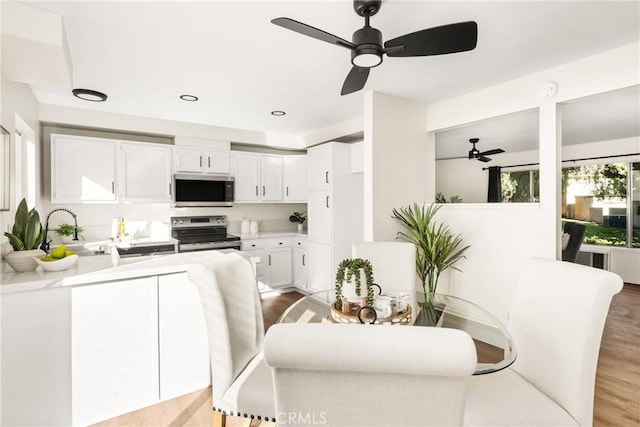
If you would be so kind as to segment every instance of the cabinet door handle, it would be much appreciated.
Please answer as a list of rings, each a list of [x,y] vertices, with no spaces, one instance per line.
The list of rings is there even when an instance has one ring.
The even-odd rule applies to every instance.
[[[302,256],[302,265],[305,266],[306,264],[306,256],[304,253]]]
[[[286,195],[288,198],[289,194],[289,188],[287,185],[286,190]]]
[[[259,194],[259,190],[257,184],[256,187],[256,198]]]
[[[202,155],[201,157],[200,155],[199,160],[200,167],[202,167]]]
[[[208,166],[210,169],[211,165],[211,157],[208,156]]]
[[[265,186],[262,186],[262,196],[265,196]]]
[[[172,185],[173,184],[169,183],[169,194],[171,197],[172,193]]]
[[[112,193],[115,194],[115,183],[113,180],[111,184],[112,188]]]
[[[268,265],[271,265],[271,255],[268,255]]]
[[[329,208],[329,196],[326,196],[326,208]]]
[[[283,243],[284,242],[279,242],[279,245],[282,245]]]
[[[325,183],[327,183],[328,185],[329,181],[329,171],[326,171],[325,174]]]

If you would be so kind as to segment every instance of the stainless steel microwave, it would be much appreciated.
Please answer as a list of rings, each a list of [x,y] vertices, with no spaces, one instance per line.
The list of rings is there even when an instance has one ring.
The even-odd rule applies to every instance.
[[[180,173],[173,176],[173,205],[177,207],[228,207],[233,206],[234,198],[234,177],[226,175],[190,174],[184,174]]]

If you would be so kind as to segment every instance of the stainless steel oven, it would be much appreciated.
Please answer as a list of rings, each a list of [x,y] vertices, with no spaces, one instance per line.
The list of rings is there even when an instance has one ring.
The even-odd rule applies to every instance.
[[[178,252],[187,252],[218,249],[235,249],[240,250],[241,245],[239,236],[233,235],[227,233],[227,220],[225,215],[216,215],[214,216],[180,216],[171,218],[171,234],[174,239],[178,240]]]

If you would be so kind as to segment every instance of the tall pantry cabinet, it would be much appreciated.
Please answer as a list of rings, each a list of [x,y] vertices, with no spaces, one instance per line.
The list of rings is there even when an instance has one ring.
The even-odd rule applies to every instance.
[[[341,260],[351,257],[352,243],[363,240],[363,174],[350,172],[350,144],[330,142],[308,149],[309,177],[308,213],[308,239],[309,279],[308,288],[310,292],[333,288],[337,267]]]

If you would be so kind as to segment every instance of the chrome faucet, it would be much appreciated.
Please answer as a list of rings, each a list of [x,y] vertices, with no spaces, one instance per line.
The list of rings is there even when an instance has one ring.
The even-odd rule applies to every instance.
[[[68,209],[64,208],[56,208],[49,212],[46,218],[45,223],[44,235],[44,239],[40,247],[41,250],[48,252],[50,247],[51,240],[47,241],[48,234],[49,218],[54,212],[59,211],[63,211],[69,213],[73,217],[74,221],[74,226],[73,241],[78,241],[78,233],[77,216],[73,212]]]

